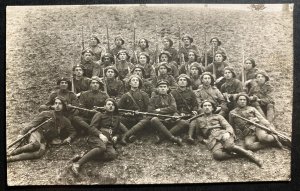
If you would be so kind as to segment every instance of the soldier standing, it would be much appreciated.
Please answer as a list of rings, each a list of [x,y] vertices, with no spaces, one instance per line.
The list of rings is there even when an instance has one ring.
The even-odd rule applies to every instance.
[[[104,84],[106,88],[107,94],[112,98],[118,102],[121,97],[124,93],[124,83],[120,80],[118,79],[119,73],[117,69],[113,66],[109,66],[104,69],[105,76],[103,80]]]
[[[203,101],[201,107],[205,115],[191,122],[189,134],[189,137],[193,137],[194,130],[203,136],[203,142],[207,144],[208,149],[212,152],[213,158],[217,160],[224,160],[229,159],[235,157],[235,154],[231,154],[233,152],[248,158],[259,166],[262,166],[261,162],[256,158],[254,157],[252,152],[244,149],[234,144],[235,135],[234,131],[230,124],[227,122],[223,116],[217,114],[213,114],[216,108],[213,102],[205,100]]]
[[[190,35],[186,34],[184,35],[183,35],[181,40],[183,41],[183,46],[181,47],[180,48],[178,53],[179,57],[182,57],[183,54],[184,58],[184,62],[187,62],[188,60],[188,53],[190,49],[191,51],[191,49],[197,52],[198,53],[199,51],[197,47],[195,47],[197,46],[191,43],[193,43],[193,39]],[[179,65],[182,65],[182,63],[179,63]]]
[[[89,46],[88,49],[90,49],[93,53],[94,58],[92,59],[95,61],[99,61],[104,53],[106,52],[105,48],[100,45],[100,41],[99,39],[96,35],[92,35],[89,42]]]

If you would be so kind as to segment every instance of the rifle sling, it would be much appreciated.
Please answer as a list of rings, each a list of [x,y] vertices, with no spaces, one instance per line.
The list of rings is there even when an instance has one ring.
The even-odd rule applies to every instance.
[[[135,100],[130,92],[125,93],[131,98],[133,102],[139,109],[137,110],[141,110],[140,106],[139,106]]]

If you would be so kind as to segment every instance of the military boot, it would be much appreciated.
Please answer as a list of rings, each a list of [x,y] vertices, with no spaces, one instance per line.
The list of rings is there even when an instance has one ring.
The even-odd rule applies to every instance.
[[[176,125],[171,128],[170,131],[171,134],[174,135],[179,132],[185,128],[188,128],[188,123],[184,121],[180,121],[176,123]]]
[[[127,144],[127,140],[128,138],[130,142],[133,142],[135,140],[135,136],[131,136],[134,134],[138,131],[139,131],[144,128],[147,122],[148,121],[143,121],[143,120],[141,121],[135,125],[122,136],[121,143],[125,145]]]
[[[157,121],[153,121],[153,125],[159,130],[157,131],[160,131],[163,135],[164,136],[170,140],[176,143],[180,146],[182,145],[182,141],[181,139],[174,136],[172,134],[167,128],[160,120],[155,120]]]
[[[230,150],[237,153],[242,155],[246,157],[256,164],[260,167],[262,167],[262,164],[260,160],[254,156],[252,151],[243,149],[242,147],[235,145],[233,146],[232,146]]]

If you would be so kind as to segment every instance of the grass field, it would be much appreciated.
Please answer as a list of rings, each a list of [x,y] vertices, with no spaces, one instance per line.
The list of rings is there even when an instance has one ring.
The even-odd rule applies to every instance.
[[[155,25],[157,24],[160,36],[169,36],[175,41],[174,47],[178,48],[178,22],[181,26],[183,31],[192,35],[196,44],[202,49],[204,42],[204,28],[211,32],[210,36],[219,36],[229,56],[230,65],[239,70],[242,58],[242,47],[245,48],[246,56],[254,57],[259,68],[263,68],[269,73],[272,85],[276,88],[273,94],[276,104],[276,118],[274,123],[277,128],[291,135],[292,108],[293,66],[292,33],[292,14],[285,15],[275,12],[271,13],[199,8],[195,7],[187,9],[183,7],[147,7],[149,6],[121,7],[80,6],[68,7],[56,6],[52,7],[31,7],[15,8],[11,7],[7,8],[6,91],[6,120],[7,144],[11,143],[15,139],[22,127],[36,115],[39,105],[44,103],[55,86],[57,78],[64,75],[70,76],[72,64],[79,63],[81,48],[81,28],[84,27],[84,34],[86,42],[90,34],[97,34],[103,43],[107,42],[105,34],[105,24],[109,23],[110,43],[113,44],[113,37],[120,34],[124,37],[128,48],[132,47],[133,31],[132,33],[133,18],[137,22],[137,39],[144,37],[150,40],[150,50],[155,48]],[[112,183],[123,184],[217,182],[259,181],[290,180],[290,151],[273,148],[254,153],[264,161],[264,167],[260,168],[245,159],[233,159],[228,161],[220,162],[213,160],[209,152],[204,145],[199,144],[195,146],[186,145],[179,147],[170,143],[164,143],[158,146],[153,144],[153,135],[147,135],[140,141],[118,149],[120,155],[117,160],[106,163],[88,163],[83,171],[82,177],[75,179],[65,168],[68,159],[85,149],[83,140],[76,141],[72,146],[58,147],[51,147],[43,158],[39,160],[17,162],[9,164],[7,168],[8,185],[91,184],[103,184]]]

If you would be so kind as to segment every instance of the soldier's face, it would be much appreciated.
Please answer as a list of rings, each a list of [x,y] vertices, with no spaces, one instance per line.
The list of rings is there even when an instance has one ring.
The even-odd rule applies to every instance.
[[[163,95],[167,94],[168,88],[169,87],[165,84],[162,84],[158,86],[158,90],[159,94],[163,94]]]
[[[147,57],[144,55],[140,55],[139,60],[140,63],[142,64],[146,64],[147,62]]]
[[[205,102],[203,105],[203,109],[205,114],[209,114],[212,113],[213,109],[213,107],[211,103],[209,102]]]
[[[61,81],[59,85],[60,89],[65,90],[68,88],[68,84],[67,81]]]
[[[110,112],[114,112],[115,108],[115,106],[112,101],[107,101],[105,105],[105,107],[106,111]]]
[[[165,48],[169,48],[170,46],[170,42],[166,39],[163,40],[163,45]]]
[[[168,62],[168,56],[164,54],[162,54],[161,57],[161,62]]]
[[[222,62],[223,60],[223,56],[220,54],[216,54],[215,57],[215,61],[218,62]]]
[[[126,60],[127,58],[127,54],[123,52],[119,54],[119,59],[122,60]]]
[[[247,104],[247,100],[245,96],[240,96],[237,101],[238,106],[241,107],[245,107]]]
[[[98,90],[100,86],[99,82],[95,81],[97,80],[92,80],[90,86],[92,91],[93,90]]]
[[[190,44],[190,39],[188,37],[184,37],[183,40],[184,44],[186,45],[190,45],[191,43]]]
[[[142,77],[142,70],[140,68],[136,68],[133,72],[133,74],[135,74],[141,77]]]
[[[182,77],[178,79],[178,85],[181,87],[186,87],[187,85],[187,79],[183,77]]]
[[[89,44],[92,46],[96,46],[98,42],[97,41],[94,37],[91,37],[90,40]]]
[[[107,63],[111,61],[112,60],[108,57],[104,57],[103,59],[105,63]]]
[[[256,79],[259,85],[260,84],[264,84],[266,81],[266,77],[264,75],[260,74],[259,73],[256,77]]]
[[[146,42],[143,38],[142,40],[140,40],[139,44],[141,48],[146,48],[147,43]]]
[[[190,71],[191,75],[198,75],[199,73],[198,68],[196,67],[192,67]]]
[[[131,78],[130,82],[130,86],[136,88],[140,87],[139,86],[139,79],[136,77],[132,77],[134,78]]]
[[[122,40],[118,38],[115,40],[115,44],[118,46],[121,46],[122,44]]]
[[[159,73],[162,74],[167,74],[167,68],[164,66],[160,66],[159,69]]]
[[[63,104],[61,100],[57,99],[55,99],[54,106],[54,110],[57,111],[62,111],[63,109]]]
[[[245,70],[249,70],[252,69],[252,64],[250,60],[246,60],[245,63],[244,68],[245,66]]]
[[[92,60],[92,54],[90,53],[84,53],[83,57],[85,61],[89,61]]]
[[[107,78],[111,78],[115,77],[115,73],[113,69],[108,69],[106,73]]]
[[[210,85],[211,83],[211,77],[208,75],[204,75],[202,81],[203,84],[206,85]]]
[[[189,61],[195,61],[195,57],[196,57],[194,53],[192,52],[191,51],[188,55]]]
[[[217,47],[218,45],[218,41],[216,39],[212,39],[211,44],[213,45],[211,46]]]
[[[230,79],[234,76],[233,75],[230,70],[226,70],[225,69],[224,74],[225,79]]]
[[[81,67],[76,67],[74,71],[74,73],[77,77],[81,77],[83,75],[83,71]]]

